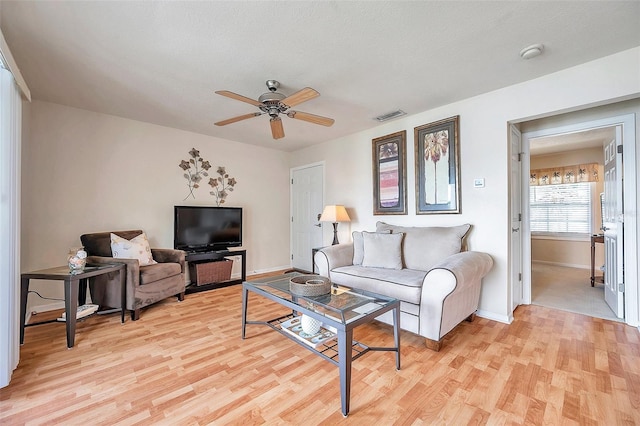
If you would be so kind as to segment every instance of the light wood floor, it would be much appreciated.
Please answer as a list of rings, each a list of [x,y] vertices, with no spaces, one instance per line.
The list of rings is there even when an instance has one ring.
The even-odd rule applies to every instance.
[[[186,296],[184,303],[171,298],[142,311],[140,321],[119,324],[119,315],[93,316],[78,324],[75,348],[66,350],[64,324],[57,323],[27,328],[19,366],[9,386],[0,390],[0,424],[7,425],[65,424],[129,425],[168,424],[172,425],[281,424],[428,425],[433,424],[640,425],[640,339],[638,330],[620,323],[534,306],[518,307],[515,321],[510,325],[478,318],[472,323],[463,322],[446,337],[441,352],[426,350],[422,337],[402,332],[402,370],[395,371],[393,353],[373,352],[353,362],[351,412],[347,419],[341,416],[337,368],[268,328],[255,325],[249,326],[247,340],[240,339],[241,311],[240,285]],[[373,346],[392,345],[391,327],[376,323],[358,328],[354,337]],[[281,307],[251,294],[249,309],[251,319],[265,319],[283,311]]]

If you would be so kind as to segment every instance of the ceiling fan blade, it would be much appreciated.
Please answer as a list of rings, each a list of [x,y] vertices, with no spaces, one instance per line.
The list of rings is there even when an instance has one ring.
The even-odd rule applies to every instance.
[[[321,125],[329,127],[333,125],[336,120],[329,118],[308,113],[296,111],[290,111],[286,113],[288,117],[305,121],[312,123]]]
[[[248,103],[255,106],[261,106],[262,104],[261,102],[229,91],[217,91],[214,93],[233,99]]]
[[[294,106],[312,99],[316,97],[320,96],[319,92],[311,88],[307,87],[300,90],[282,100],[281,102],[289,107],[293,107]]]
[[[284,137],[285,136],[281,118],[279,117],[273,117],[275,118],[271,118],[270,122],[272,133],[272,135],[274,139],[279,139]]]
[[[252,113],[239,116],[225,120],[214,123],[214,124],[218,126],[222,126],[240,121],[262,115],[262,113],[261,113],[255,112],[257,113]]]

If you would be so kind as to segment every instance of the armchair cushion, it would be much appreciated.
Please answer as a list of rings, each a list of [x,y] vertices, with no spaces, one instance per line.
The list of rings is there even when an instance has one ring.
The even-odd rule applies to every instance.
[[[153,258],[148,240],[144,232],[139,235],[129,240],[121,237],[113,233],[110,234],[110,244],[112,253],[114,258],[125,259],[138,259],[140,266],[151,265],[157,263]]]
[[[140,285],[144,285],[150,283],[169,277],[181,274],[180,264],[176,263],[156,263],[156,264],[141,266],[140,269]]]

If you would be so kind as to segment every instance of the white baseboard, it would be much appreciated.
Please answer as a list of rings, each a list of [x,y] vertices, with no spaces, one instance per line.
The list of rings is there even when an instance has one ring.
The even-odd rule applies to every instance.
[[[483,318],[499,322],[507,324],[510,324],[513,320],[513,318],[507,315],[500,315],[493,312],[481,310],[477,310],[476,315]]]
[[[534,264],[542,264],[554,266],[568,267],[570,268],[585,269],[589,270],[591,265],[573,264],[563,263],[547,261],[532,260],[533,265]],[[599,270],[599,267],[596,267],[597,270]]]
[[[293,268],[289,265],[284,265],[286,266],[281,266],[263,269],[262,269],[247,271],[247,276],[251,275],[267,273],[280,271],[292,269]],[[240,275],[238,275],[238,278],[240,278]]]
[[[29,323],[29,321],[33,315],[37,315],[37,314],[46,312],[65,308],[65,304],[64,301],[57,301],[55,302],[41,305],[37,305],[30,307],[29,311],[28,311],[25,319],[25,323]]]

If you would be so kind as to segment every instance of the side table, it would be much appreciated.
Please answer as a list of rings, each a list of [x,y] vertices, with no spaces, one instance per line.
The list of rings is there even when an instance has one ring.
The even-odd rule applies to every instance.
[[[94,265],[87,265],[82,272],[71,273],[68,266],[63,266],[36,271],[21,274],[21,295],[20,318],[21,323],[20,334],[20,343],[24,344],[24,335],[27,300],[30,279],[59,280],[64,281],[66,326],[67,348],[73,348],[75,339],[76,315],[79,298],[85,299],[86,295],[86,284],[89,278],[108,273],[115,272],[119,273],[121,285],[121,322],[125,323],[126,293],[126,287],[125,283],[126,267],[125,263],[112,263],[114,264]],[[28,326],[41,324],[54,321],[45,321],[40,323],[30,324]],[[84,299],[79,302],[84,304]],[[79,291],[81,287],[85,290]]]
[[[595,283],[603,283],[604,281],[603,276],[597,277],[595,275],[595,247],[596,243],[604,244],[604,235],[601,234],[597,235],[591,235],[591,272],[590,283],[593,288]]]

